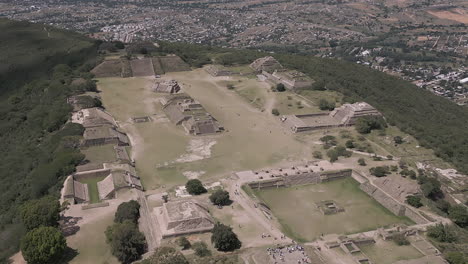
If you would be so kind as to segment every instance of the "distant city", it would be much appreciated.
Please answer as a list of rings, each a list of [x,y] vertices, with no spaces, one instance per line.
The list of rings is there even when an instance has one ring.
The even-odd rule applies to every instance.
[[[318,1],[297,0],[291,1],[279,0],[251,1],[246,0],[226,1],[197,0],[193,1],[137,0],[131,1],[109,0],[100,1],[70,0],[14,0],[0,2],[0,15],[11,19],[45,23],[67,29],[87,33],[92,37],[108,41],[121,41],[127,43],[145,40],[157,41],[185,42],[226,47],[252,48],[275,52],[283,51],[314,54],[318,56],[344,59],[404,78],[427,90],[463,105],[468,104],[468,74],[466,69],[468,53],[468,17],[464,11],[468,6],[467,2],[438,0],[434,1],[367,1],[354,0]]]

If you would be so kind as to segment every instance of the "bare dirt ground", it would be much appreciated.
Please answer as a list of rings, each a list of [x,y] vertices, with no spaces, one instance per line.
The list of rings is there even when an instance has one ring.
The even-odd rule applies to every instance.
[[[456,21],[461,23],[468,24],[468,13],[466,10],[460,9],[453,9],[449,11],[448,10],[440,11],[426,11],[430,14],[438,18],[442,19],[446,19]]]
[[[82,210],[80,204],[70,206],[70,208],[65,212],[64,217],[68,219],[76,219],[76,233],[71,233],[67,238],[67,243],[69,247],[76,249],[78,254],[70,263],[119,263],[115,257],[110,253],[110,248],[106,242],[104,232],[107,227],[113,223],[114,215],[117,208],[120,203],[136,198],[134,191],[123,192],[117,199],[109,200],[109,206],[85,210]]]

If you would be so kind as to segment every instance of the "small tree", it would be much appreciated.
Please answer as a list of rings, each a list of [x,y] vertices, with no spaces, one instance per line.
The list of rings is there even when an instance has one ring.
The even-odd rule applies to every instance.
[[[108,244],[110,245],[112,254],[120,261],[125,264],[126,263],[130,263],[134,261],[139,259],[146,250],[146,243],[144,235],[140,232],[135,224],[131,220],[127,220],[122,223],[116,223],[113,225],[108,227],[105,232]]]
[[[389,172],[389,168],[386,166],[379,166],[377,167],[373,167],[369,169],[370,173],[375,176],[378,177],[382,177],[386,176]]]
[[[339,156],[338,152],[334,149],[330,149],[332,150],[327,151],[327,156],[329,157],[329,161],[332,163],[338,160]]]
[[[335,106],[336,106],[335,103],[336,102],[332,102],[322,98],[322,99],[319,100],[319,106],[320,110],[334,110]]]
[[[455,223],[461,227],[464,228],[468,226],[468,211],[466,207],[462,205],[456,205],[449,208],[448,213],[449,218]]]
[[[232,251],[240,248],[242,244],[235,233],[233,232],[231,227],[224,225],[220,222],[216,223],[212,231],[211,241],[214,245],[215,248],[220,251]]]
[[[58,226],[58,221],[60,217],[60,205],[58,200],[51,196],[46,196],[40,199],[27,201],[20,208],[20,215],[23,223],[28,230],[31,230],[38,227],[43,226]]]
[[[276,86],[276,90],[279,92],[283,92],[286,91],[285,85],[282,83],[278,83]]]
[[[178,245],[182,247],[183,250],[189,249],[191,246],[191,244],[187,238],[183,236],[184,237],[180,237],[177,241]]]
[[[468,259],[463,255],[463,253],[456,251],[450,251],[445,253],[444,252],[444,256],[447,261],[451,264],[464,264],[468,263]]]
[[[140,209],[140,205],[137,201],[133,200],[132,200],[128,202],[124,202],[119,205],[115,214],[114,222],[121,223],[125,221],[125,220],[129,220],[136,224],[137,223],[140,216],[139,209]]]
[[[207,191],[200,180],[196,179],[192,179],[188,181],[185,186],[187,190],[188,193],[192,195],[198,195],[204,193],[208,192]]]
[[[232,84],[228,84],[226,85],[227,89],[232,90],[236,87]]]
[[[28,263],[36,264],[40,264],[55,263],[60,258],[67,247],[65,238],[61,232],[55,227],[50,227],[42,226],[28,232],[21,240],[21,251],[24,258]]]
[[[403,138],[399,136],[395,136],[393,139],[396,144],[402,144],[403,142]]]
[[[451,227],[447,225],[439,224],[434,225],[436,226],[432,226],[428,227],[427,231],[427,235],[432,238],[440,242],[446,243],[450,243],[456,241],[457,239],[456,234],[453,232]]]
[[[393,235],[393,240],[398,246],[409,245],[410,243],[406,237],[402,234],[398,234],[394,236]]]
[[[231,202],[229,194],[229,192],[224,190],[219,189],[212,193],[209,198],[211,202],[215,205],[223,206],[225,205],[229,205]]]
[[[364,158],[359,158],[358,160],[358,164],[361,166],[366,166],[367,165]]]
[[[279,116],[280,114],[278,110],[279,109],[273,108],[275,109],[272,109],[271,113],[276,116]]]
[[[411,195],[406,197],[406,202],[410,205],[417,208],[421,207],[423,205],[421,201],[421,197],[416,195]]]
[[[450,203],[443,199],[438,199],[440,200],[437,200],[435,204],[437,208],[444,212],[444,213],[448,213],[448,209],[449,210],[451,206]]]
[[[211,256],[211,252],[208,248],[206,243],[202,241],[198,241],[198,242],[193,243],[192,248],[195,252],[196,255],[200,257]]]
[[[355,147],[354,142],[353,140],[347,140],[345,144],[346,148],[354,148]]]
[[[318,159],[322,159],[323,157],[322,152],[320,151],[314,151],[312,154],[314,158]]]
[[[171,247],[160,247],[155,250],[155,251],[151,257],[147,259],[142,261],[141,264],[189,264],[188,260],[186,259],[182,253]]]

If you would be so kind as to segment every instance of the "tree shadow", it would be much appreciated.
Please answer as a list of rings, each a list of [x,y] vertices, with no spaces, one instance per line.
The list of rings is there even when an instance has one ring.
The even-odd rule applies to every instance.
[[[62,216],[60,222],[60,228],[62,232],[65,237],[73,235],[77,233],[80,229],[80,227],[76,224],[83,218],[81,217],[76,217],[66,216]]]
[[[67,247],[64,252],[62,256],[56,263],[57,264],[64,264],[68,263],[72,260],[78,255],[78,251],[75,249],[68,247]]]

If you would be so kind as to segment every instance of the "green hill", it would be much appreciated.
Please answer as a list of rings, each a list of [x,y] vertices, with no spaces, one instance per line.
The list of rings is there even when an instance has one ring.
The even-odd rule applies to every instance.
[[[26,22],[16,22],[0,18],[0,138],[3,156],[0,162],[0,263],[5,262],[7,258],[18,250],[18,243],[24,231],[18,215],[18,208],[24,201],[50,194],[58,197],[58,192],[65,175],[69,174],[83,157],[76,148],[77,142],[83,131],[82,126],[65,125],[72,108],[66,102],[67,96],[84,92],[93,85],[88,72],[96,56],[97,46],[95,42],[78,34]],[[71,85],[71,81],[77,77],[88,78],[87,86]]]
[[[54,65],[62,63],[69,65],[73,65],[80,62],[95,51],[94,43],[87,38],[77,33],[62,30],[40,24],[35,24],[27,22],[20,22],[4,19],[0,19],[0,59],[0,94],[8,90],[14,89],[15,85],[23,84],[27,81],[32,79],[46,76]]]

